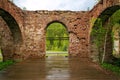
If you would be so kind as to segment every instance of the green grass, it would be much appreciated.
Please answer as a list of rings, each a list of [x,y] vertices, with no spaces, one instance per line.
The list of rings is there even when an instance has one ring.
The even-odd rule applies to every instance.
[[[68,52],[65,52],[63,51],[64,52],[60,51],[62,52],[56,51],[47,51],[46,54],[46,56],[68,56]]]
[[[119,76],[120,74],[120,67],[110,64],[106,63],[101,64],[102,67],[113,72],[118,74]]]
[[[6,60],[8,61],[0,62],[0,70],[1,70],[8,67],[9,66],[15,63],[13,60]]]

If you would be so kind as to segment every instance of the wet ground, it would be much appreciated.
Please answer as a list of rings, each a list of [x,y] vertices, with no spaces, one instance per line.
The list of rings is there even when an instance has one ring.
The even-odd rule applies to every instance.
[[[48,57],[45,59],[30,59],[23,62],[18,63],[9,67],[6,69],[2,71],[0,71],[0,80],[120,80],[120,78],[117,76],[107,72],[99,67],[99,66],[91,62],[84,58],[79,59],[77,58],[71,58],[60,56],[53,57],[51,56],[52,57]]]

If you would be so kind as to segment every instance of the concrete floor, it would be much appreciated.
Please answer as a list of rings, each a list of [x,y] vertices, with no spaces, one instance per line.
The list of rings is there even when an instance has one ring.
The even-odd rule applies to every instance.
[[[30,59],[23,62],[18,63],[9,67],[6,69],[2,71],[0,71],[0,80],[120,80],[120,78],[118,78],[118,76],[112,74],[107,72],[99,67],[99,66],[83,58],[80,59],[76,58],[70,58],[59,56],[55,56],[57,57],[48,57],[45,59]]]

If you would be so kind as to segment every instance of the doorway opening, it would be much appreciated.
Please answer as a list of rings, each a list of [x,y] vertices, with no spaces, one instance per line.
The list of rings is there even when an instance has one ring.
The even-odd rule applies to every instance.
[[[46,56],[68,56],[68,52],[69,40],[69,34],[68,34],[66,26],[62,23],[60,22],[54,22],[50,23],[47,27],[46,32]]]

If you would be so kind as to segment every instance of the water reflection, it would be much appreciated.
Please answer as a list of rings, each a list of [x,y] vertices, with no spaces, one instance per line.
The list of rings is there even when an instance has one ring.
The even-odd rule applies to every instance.
[[[9,67],[6,69],[2,71],[0,71],[0,80],[120,80],[118,79],[117,78],[117,77],[112,75],[106,74],[102,71],[97,68],[96,70],[96,66],[95,64],[88,61],[87,59],[83,58],[72,57],[72,58],[61,56],[49,56],[51,57],[47,57],[43,59],[31,59],[21,62]]]
[[[69,75],[70,71],[69,65],[68,58],[61,56],[51,56],[47,58],[46,61],[46,65],[47,71],[46,80],[69,80],[70,74]]]

